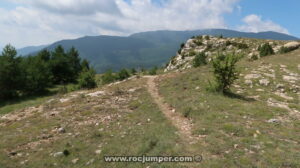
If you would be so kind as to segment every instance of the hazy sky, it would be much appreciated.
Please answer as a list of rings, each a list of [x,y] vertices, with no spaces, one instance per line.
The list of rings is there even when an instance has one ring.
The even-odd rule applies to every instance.
[[[128,35],[137,32],[166,29],[173,30],[188,30],[208,28],[225,28],[243,31],[259,32],[260,31],[275,31],[289,34],[300,37],[299,21],[300,9],[300,0],[197,0],[0,0],[0,47],[10,43],[18,48],[33,45],[49,44],[58,40],[65,39],[76,38],[87,35]]]

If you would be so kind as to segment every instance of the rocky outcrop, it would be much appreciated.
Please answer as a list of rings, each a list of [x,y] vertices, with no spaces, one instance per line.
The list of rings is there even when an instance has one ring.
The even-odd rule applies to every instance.
[[[296,49],[300,47],[300,43],[295,41],[294,42],[290,42],[284,45],[284,47],[290,49],[291,50]]]
[[[182,45],[180,49],[177,53],[168,64],[166,68],[165,67],[165,72],[179,69],[183,70],[192,67],[192,61],[197,54],[203,52],[208,56],[208,63],[213,56],[219,53],[223,54],[230,53],[236,53],[245,55],[249,60],[253,60],[260,59],[260,55],[258,49],[262,44],[269,43],[273,49],[276,54],[281,53],[281,49],[284,47],[287,51],[291,51],[300,47],[300,43],[295,41],[293,42],[280,41],[268,40],[248,39],[244,38],[228,38],[208,36],[197,36],[199,37],[194,37],[186,41],[185,45]]]

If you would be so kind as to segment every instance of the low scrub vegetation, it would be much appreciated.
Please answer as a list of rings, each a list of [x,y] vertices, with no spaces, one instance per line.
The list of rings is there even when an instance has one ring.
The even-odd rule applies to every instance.
[[[193,60],[193,67],[199,67],[199,66],[207,64],[207,60],[206,62],[207,57],[205,53],[203,52],[199,53],[198,53]]]
[[[274,53],[273,49],[272,48],[269,43],[266,43],[260,46],[259,47],[258,49],[260,53],[261,58],[262,57],[270,55],[273,55]]]
[[[224,55],[222,54],[217,55],[213,60],[212,58],[212,64],[215,81],[215,86],[210,86],[215,90],[219,92],[225,93],[229,92],[230,88],[230,87],[236,79],[238,79],[239,74],[236,67],[236,63],[238,62],[241,57],[240,56],[233,53],[231,54]]]

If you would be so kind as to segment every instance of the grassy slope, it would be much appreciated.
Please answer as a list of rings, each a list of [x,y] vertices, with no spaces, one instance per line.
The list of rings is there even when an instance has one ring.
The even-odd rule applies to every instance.
[[[46,167],[95,167],[100,165],[106,167],[144,167],[148,164],[130,163],[104,163],[103,156],[112,155],[179,155],[184,153],[183,145],[179,139],[175,129],[165,118],[152,101],[150,96],[144,87],[144,79],[137,80],[106,88],[107,95],[103,95],[99,97],[94,97],[84,96],[85,93],[81,93],[78,97],[66,102],[62,103],[57,100],[45,104],[42,113],[34,112],[33,116],[27,118],[16,122],[10,122],[0,121],[0,124],[8,124],[5,126],[0,126],[0,167],[10,168],[25,167],[35,168]],[[65,150],[66,149],[70,152],[70,156],[53,157],[51,154]],[[59,134],[54,130],[58,127],[64,127],[67,133]],[[171,167],[180,167],[180,165],[164,164],[160,164],[160,166]],[[128,92],[129,88],[140,88],[132,93]],[[79,159],[77,163],[73,165],[72,160],[77,158]],[[95,154],[96,149],[102,151],[100,155]],[[16,152],[15,157],[8,153]],[[158,167],[157,164],[151,164],[151,167]],[[93,160],[91,164],[86,164],[90,161]],[[51,113],[56,114],[51,117]]]
[[[297,67],[300,63],[300,49],[289,54],[283,55],[269,56],[255,62],[242,61],[239,65],[241,67],[241,74],[249,74],[251,70],[256,70],[260,67],[267,65],[271,65],[270,69],[274,69],[276,73],[276,79],[269,79],[271,82],[270,86],[261,86],[257,84],[252,88],[244,84],[243,76],[236,82],[237,88],[233,88],[233,92],[242,91],[236,98],[225,97],[221,95],[207,92],[208,79],[212,80],[212,76],[209,66],[189,70],[171,77],[161,77],[160,82],[160,91],[168,103],[172,105],[177,111],[191,118],[195,124],[193,131],[195,135],[199,135],[203,137],[194,147],[199,149],[199,152],[204,154],[204,158],[203,167],[300,167],[300,144],[300,124],[299,117],[294,116],[284,109],[267,106],[267,99],[271,97],[280,101],[280,98],[273,93],[277,83],[281,83],[285,85],[288,95],[294,98],[294,100],[288,100],[289,106],[300,111],[299,95],[295,94],[288,90],[290,83],[284,82],[282,78],[283,73],[280,69],[280,64],[287,65],[287,69],[300,73]],[[277,124],[268,123],[265,121],[272,118],[284,118],[284,122]],[[257,100],[249,99],[253,96],[260,96]],[[260,93],[256,89],[264,89]],[[269,71],[267,67],[265,71]]]

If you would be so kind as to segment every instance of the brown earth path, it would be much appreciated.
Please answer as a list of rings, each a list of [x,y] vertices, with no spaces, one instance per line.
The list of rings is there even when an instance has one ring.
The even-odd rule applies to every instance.
[[[166,118],[170,120],[173,125],[177,128],[181,138],[188,141],[189,144],[195,143],[198,138],[192,135],[192,121],[182,116],[178,113],[175,112],[175,109],[174,109],[164,101],[164,98],[160,95],[157,87],[157,83],[155,81],[157,77],[158,76],[146,76],[144,77],[148,79],[147,83],[147,87],[148,91],[151,95],[154,101],[158,106],[161,111],[166,117]]]

